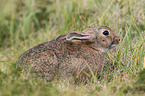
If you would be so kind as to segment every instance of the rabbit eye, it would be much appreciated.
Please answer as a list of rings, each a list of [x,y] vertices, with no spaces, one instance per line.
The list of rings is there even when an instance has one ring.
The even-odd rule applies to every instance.
[[[103,33],[103,35],[107,36],[108,34],[109,36],[109,33],[106,29]]]

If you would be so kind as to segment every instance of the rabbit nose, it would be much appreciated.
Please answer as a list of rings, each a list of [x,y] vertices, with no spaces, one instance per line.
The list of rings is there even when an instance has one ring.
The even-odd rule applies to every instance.
[[[113,44],[119,44],[120,40],[119,36],[115,36],[113,39]]]

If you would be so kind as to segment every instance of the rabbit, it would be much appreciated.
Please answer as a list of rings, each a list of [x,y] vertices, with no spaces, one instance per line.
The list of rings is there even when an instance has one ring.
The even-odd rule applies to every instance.
[[[22,73],[23,75],[24,73],[27,78],[34,76],[32,77],[43,79],[49,81],[53,81],[56,77],[61,78],[68,78],[70,77],[79,78],[83,80],[83,78],[89,77],[97,72],[99,72],[104,64],[105,58],[105,52],[110,49],[118,45],[120,41],[120,39],[118,35],[112,30],[109,27],[103,26],[100,27],[91,27],[87,28],[83,31],[82,32],[74,31],[70,33],[62,35],[58,37],[54,40],[40,44],[30,49],[23,54],[18,58],[17,63],[16,62],[17,67],[22,69]]]

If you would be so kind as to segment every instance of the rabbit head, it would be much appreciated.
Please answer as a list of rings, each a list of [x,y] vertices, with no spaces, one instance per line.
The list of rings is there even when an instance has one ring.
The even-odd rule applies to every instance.
[[[85,43],[86,44],[91,48],[97,51],[100,51],[104,53],[105,52],[109,49],[110,49],[118,45],[120,41],[119,35],[118,37],[115,32],[109,28],[104,26],[100,27],[96,27],[88,28],[81,32],[77,32],[75,31],[70,33],[66,35],[65,36],[66,40],[68,41],[72,41],[76,40],[75,41],[77,40],[77,42],[79,41],[80,43],[80,41]]]

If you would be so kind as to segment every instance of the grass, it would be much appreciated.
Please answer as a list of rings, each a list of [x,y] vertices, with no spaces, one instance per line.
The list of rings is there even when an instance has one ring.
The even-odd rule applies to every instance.
[[[1,0],[0,7],[0,71],[0,96],[11,96],[15,95],[22,96],[32,95],[39,96],[39,95],[46,96],[44,95],[51,96],[81,96],[113,96],[133,96],[144,96],[145,92],[145,86],[141,83],[136,83],[143,79],[140,75],[144,73],[143,69],[143,65],[145,54],[145,15],[145,4],[144,0],[105,0],[53,0]],[[32,79],[28,80],[24,78],[18,74],[19,71],[15,67],[15,63],[17,59],[23,52],[36,45],[43,42],[49,41],[54,39],[58,36],[72,31],[81,31],[90,26],[101,26],[103,25],[108,26],[118,33],[121,39],[121,43],[118,47],[113,49],[106,53],[106,60],[104,69],[102,73],[101,79],[97,80],[97,83],[90,84],[77,86],[78,85],[71,85],[68,81],[67,83],[52,81],[54,82],[46,82]]]

